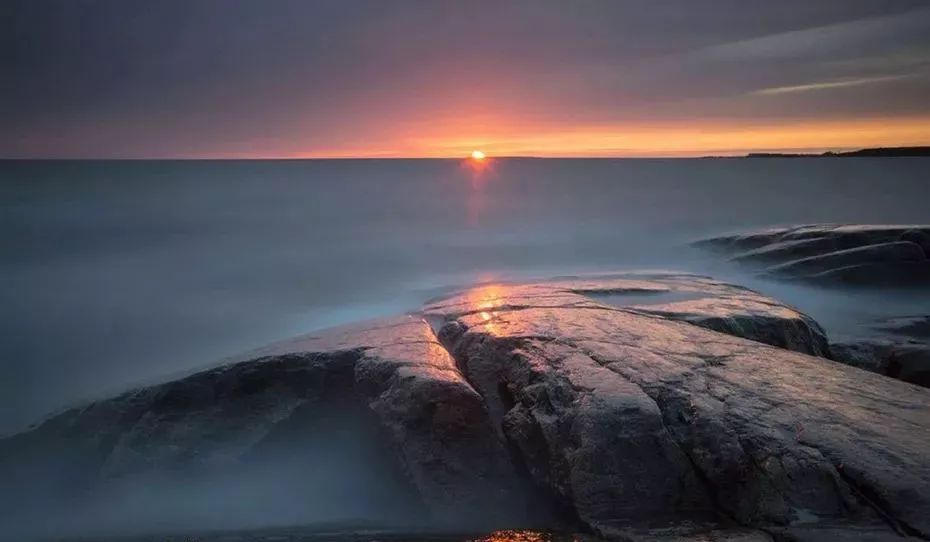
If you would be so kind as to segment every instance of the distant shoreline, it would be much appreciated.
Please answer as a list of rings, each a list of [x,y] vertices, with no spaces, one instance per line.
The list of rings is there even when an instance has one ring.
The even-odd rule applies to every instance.
[[[829,151],[822,153],[749,153],[744,158],[812,158],[835,157],[926,157],[930,156],[930,146],[915,146],[913,147],[889,147],[869,148],[845,152],[833,152]]]

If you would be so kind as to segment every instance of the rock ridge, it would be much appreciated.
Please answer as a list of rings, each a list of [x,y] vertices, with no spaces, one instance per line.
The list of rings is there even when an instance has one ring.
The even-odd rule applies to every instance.
[[[756,268],[764,276],[785,280],[796,280],[826,285],[900,287],[930,286],[930,225],[813,224],[809,225],[765,229],[751,232],[719,236],[697,241],[696,246],[721,253],[736,263]]]

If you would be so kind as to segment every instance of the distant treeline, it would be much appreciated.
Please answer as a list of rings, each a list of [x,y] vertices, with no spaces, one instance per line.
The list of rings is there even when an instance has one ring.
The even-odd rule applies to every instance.
[[[845,152],[825,152],[821,154],[785,153],[750,153],[745,157],[752,158],[795,157],[809,157],[813,158],[822,157],[923,157],[930,156],[930,146],[915,146],[913,147],[903,147],[871,148]]]

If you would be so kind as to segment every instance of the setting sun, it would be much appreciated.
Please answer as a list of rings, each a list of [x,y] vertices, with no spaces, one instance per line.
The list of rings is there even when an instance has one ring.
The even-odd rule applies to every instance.
[[[479,150],[474,150],[471,154],[471,159],[480,161],[485,159],[486,157],[485,153]]]

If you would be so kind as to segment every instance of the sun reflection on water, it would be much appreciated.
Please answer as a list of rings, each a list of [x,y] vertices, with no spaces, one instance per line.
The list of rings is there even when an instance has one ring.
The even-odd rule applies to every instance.
[[[494,174],[494,168],[495,162],[492,158],[484,156],[477,158],[471,157],[461,160],[461,167],[467,174],[470,187],[466,201],[467,221],[468,226],[473,227],[480,226],[482,217],[488,205],[488,195],[487,184]]]

